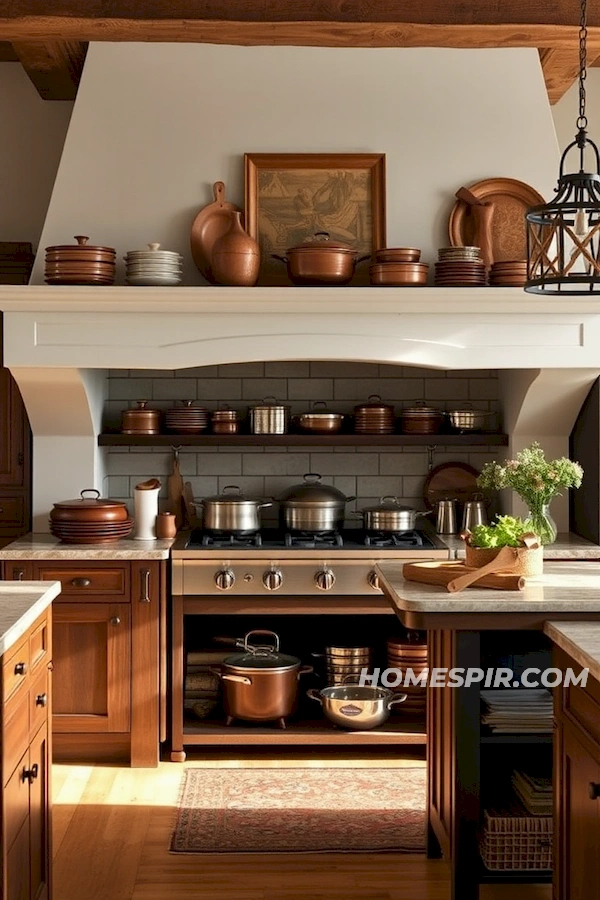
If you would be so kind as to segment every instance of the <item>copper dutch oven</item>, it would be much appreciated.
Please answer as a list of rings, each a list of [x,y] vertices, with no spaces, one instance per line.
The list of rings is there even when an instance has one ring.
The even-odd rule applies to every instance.
[[[344,242],[331,240],[327,232],[319,232],[300,245],[288,249],[285,258],[273,253],[272,257],[287,264],[288,276],[293,284],[306,286],[323,285],[344,285],[349,283],[354,275],[356,263],[369,259],[370,256],[357,257],[359,252]]]
[[[50,519],[52,523],[92,524],[125,522],[128,518],[128,512],[126,504],[120,501],[108,499],[101,499],[99,491],[94,489],[86,489],[82,491],[79,499],[63,501],[53,504],[54,508],[50,513]],[[94,497],[86,497],[85,494],[94,494]]]
[[[243,652],[226,658],[219,672],[223,686],[223,701],[228,720],[239,719],[256,722],[277,720],[285,728],[285,718],[296,711],[298,699],[298,682],[301,675],[313,672],[312,666],[302,666],[300,658],[279,652],[279,637],[273,632],[265,630],[254,630],[245,635]],[[272,646],[258,645],[250,642],[251,637],[260,635],[267,636],[272,640]]]

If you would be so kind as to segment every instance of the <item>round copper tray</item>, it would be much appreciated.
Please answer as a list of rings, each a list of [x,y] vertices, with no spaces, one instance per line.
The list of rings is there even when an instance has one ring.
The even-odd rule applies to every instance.
[[[459,461],[455,462],[445,462],[433,468],[429,473],[425,480],[423,491],[424,500],[428,508],[432,509],[438,500],[446,498],[453,499],[463,502],[471,498],[471,496],[479,490],[476,481],[480,473],[472,466],[466,463]]]

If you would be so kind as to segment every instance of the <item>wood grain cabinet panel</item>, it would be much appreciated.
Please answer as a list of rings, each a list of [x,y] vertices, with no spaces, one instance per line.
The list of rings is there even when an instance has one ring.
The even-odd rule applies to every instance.
[[[17,385],[8,369],[0,367],[0,544],[4,546],[11,539],[26,533],[30,529],[31,519],[31,432],[25,408]]]
[[[49,749],[48,728],[45,726],[38,731],[30,746],[29,758],[31,777],[29,789],[30,868],[30,882],[31,900],[48,900],[50,893],[50,821],[49,810],[50,806],[49,785]]]
[[[35,564],[33,570],[34,579],[61,582],[61,593],[56,602],[62,602],[65,597],[83,600],[91,598],[92,602],[101,602],[105,599],[111,601],[118,597],[129,601],[129,566],[92,567],[85,563],[78,566],[72,564],[67,567]]]
[[[67,733],[128,732],[130,728],[131,641],[131,626],[130,609],[127,604],[57,603],[54,609],[53,622],[54,665],[53,676],[53,731]]]

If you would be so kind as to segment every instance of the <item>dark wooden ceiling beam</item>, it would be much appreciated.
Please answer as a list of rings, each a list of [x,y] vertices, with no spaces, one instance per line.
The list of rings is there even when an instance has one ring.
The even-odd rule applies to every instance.
[[[42,98],[46,100],[75,100],[86,54],[87,44],[76,41],[29,41],[13,41],[14,51],[26,72]]]
[[[570,48],[541,48],[539,53],[547,91],[551,105],[556,104],[571,86],[577,77],[579,70],[579,55],[577,46]]]
[[[14,62],[19,60],[10,42],[0,42],[0,62]]]

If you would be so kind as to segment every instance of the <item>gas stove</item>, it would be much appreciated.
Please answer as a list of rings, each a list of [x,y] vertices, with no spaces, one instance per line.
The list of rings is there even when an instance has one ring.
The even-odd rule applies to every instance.
[[[239,538],[228,534],[212,534],[198,530],[181,534],[171,548],[173,594],[188,596],[264,596],[268,594],[351,596],[381,594],[374,566],[382,559],[422,560],[427,559],[449,559],[449,550],[433,532],[413,531],[393,535],[369,533],[357,529],[320,533],[285,532],[274,529],[264,529],[259,532]]]

